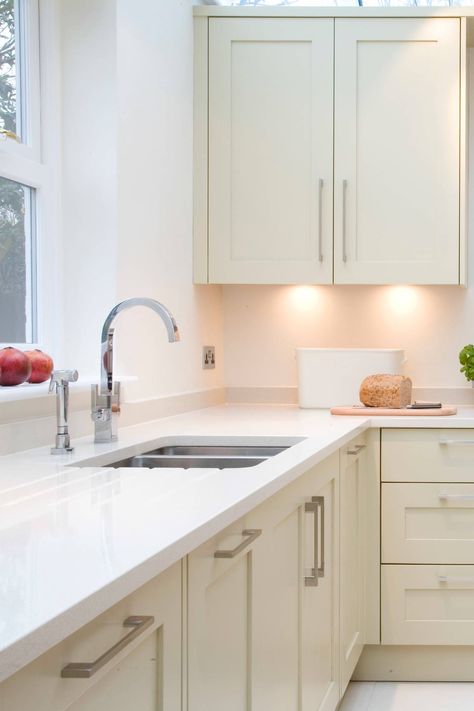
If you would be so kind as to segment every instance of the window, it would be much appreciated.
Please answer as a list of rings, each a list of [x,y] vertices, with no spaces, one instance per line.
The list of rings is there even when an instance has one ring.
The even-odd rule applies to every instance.
[[[39,113],[39,28],[37,0],[0,0],[0,344],[34,344],[38,342],[38,278],[37,269],[40,234],[37,210],[42,199],[46,181],[45,166],[41,163]]]
[[[36,311],[36,250],[35,189],[5,178],[0,177],[0,320],[3,341],[14,343],[36,343],[37,316]]]
[[[18,23],[15,20],[15,3],[11,0],[0,0],[0,128],[7,130],[17,135],[21,135],[20,103],[17,99],[20,94],[17,90],[19,83],[19,69],[17,55],[17,49],[18,41],[15,36],[15,30]]]

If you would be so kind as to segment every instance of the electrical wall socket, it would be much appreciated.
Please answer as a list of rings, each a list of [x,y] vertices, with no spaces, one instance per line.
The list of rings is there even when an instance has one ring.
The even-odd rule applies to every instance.
[[[215,369],[215,346],[203,346],[202,355],[202,369]]]

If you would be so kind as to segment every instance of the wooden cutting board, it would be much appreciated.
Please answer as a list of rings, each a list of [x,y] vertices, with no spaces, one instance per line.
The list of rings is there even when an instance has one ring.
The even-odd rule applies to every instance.
[[[333,407],[330,411],[332,415],[353,416],[416,416],[420,417],[433,416],[444,416],[455,415],[457,412],[457,407],[446,405],[440,408],[426,409],[389,408],[357,406],[347,407]]]

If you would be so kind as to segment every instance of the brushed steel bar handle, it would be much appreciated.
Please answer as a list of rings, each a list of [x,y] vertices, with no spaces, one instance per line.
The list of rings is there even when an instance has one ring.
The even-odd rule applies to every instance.
[[[311,575],[305,577],[305,586],[318,586],[319,578],[324,577],[325,571],[324,516],[324,497],[320,496],[312,497],[312,501],[305,504],[305,512],[314,514],[314,522],[313,543],[314,549],[313,553],[314,559]],[[319,561],[319,541],[321,541],[321,561]],[[321,536],[319,532],[321,529]]]
[[[236,547],[234,549],[224,550],[219,550],[215,551],[214,556],[216,558],[227,558],[225,559],[233,558],[241,552],[248,546],[257,538],[261,535],[263,529],[244,529],[242,532],[242,536],[244,536],[244,540]]]
[[[366,445],[364,444],[360,445],[355,445],[354,448],[355,449],[347,450],[347,454],[350,455],[356,455],[366,448]]]
[[[449,440],[440,440],[439,443],[441,445],[446,445],[444,446],[451,445],[474,445],[474,440],[451,440],[447,439]]]
[[[342,260],[345,264],[347,261],[347,255],[346,232],[346,200],[347,186],[348,182],[345,178],[342,182],[342,188],[343,192],[342,197]]]
[[[315,501],[313,496],[311,502],[305,503],[305,513],[310,513],[314,515],[313,527],[313,567],[311,570],[311,574],[304,577],[305,586],[314,587],[318,587],[318,581],[319,563],[318,559],[319,553],[319,504]]]
[[[456,494],[440,493],[438,498],[442,501],[474,501],[474,495],[462,494]]]
[[[324,184],[324,180],[320,178],[319,181],[319,191],[318,222],[318,241],[319,257],[319,261],[322,263],[324,259],[322,248],[322,201]]]
[[[320,524],[320,528],[321,532],[320,536],[321,540],[321,558],[320,565],[318,569],[318,577],[323,578],[325,574],[325,501],[324,496],[319,496],[317,497],[313,497],[318,503],[321,509]]]
[[[462,577],[452,576],[438,575],[439,583],[446,584],[452,583],[453,584],[474,584],[474,577]]]
[[[132,629],[129,633],[110,648],[93,662],[88,662],[68,663],[61,671],[61,678],[90,678],[94,675],[121,651],[153,624],[155,620],[154,616],[130,616],[125,619],[123,623],[123,627],[131,627]]]

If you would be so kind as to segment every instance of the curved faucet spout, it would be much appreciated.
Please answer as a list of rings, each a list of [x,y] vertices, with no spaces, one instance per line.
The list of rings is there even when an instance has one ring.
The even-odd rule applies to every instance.
[[[129,298],[117,304],[110,312],[105,320],[102,330],[101,339],[101,367],[100,388],[101,394],[106,395],[112,394],[113,388],[113,339],[114,331],[112,325],[116,317],[123,311],[136,306],[143,306],[151,309],[160,316],[163,321],[167,331],[169,342],[175,342],[180,340],[178,327],[174,318],[170,311],[161,303],[151,298],[143,297]]]

